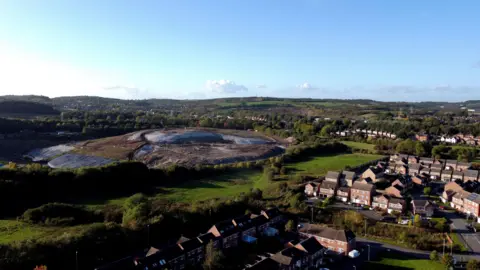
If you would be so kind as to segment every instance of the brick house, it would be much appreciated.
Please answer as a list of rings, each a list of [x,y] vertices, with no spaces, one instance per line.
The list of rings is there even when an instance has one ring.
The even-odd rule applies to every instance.
[[[231,220],[226,220],[213,225],[207,232],[211,232],[214,236],[222,238],[221,242],[221,246],[223,249],[234,248],[232,247],[237,247],[239,243],[240,231],[238,227],[235,227]]]
[[[304,191],[307,196],[316,196],[318,195],[318,191],[320,184],[317,182],[310,182],[305,185],[305,191]]]
[[[417,214],[422,216],[429,217],[433,216],[434,210],[434,206],[427,200],[412,200],[411,205],[412,203],[412,210],[414,215],[418,215]]]
[[[440,197],[441,201],[444,203],[446,203],[451,202],[453,197],[456,192],[457,191],[449,190],[444,190],[441,196]]]
[[[446,162],[445,168],[449,170],[456,170],[457,168],[457,160],[449,159],[447,159]]]
[[[452,178],[453,171],[449,170],[443,170],[441,174],[441,180],[445,182],[449,182],[453,179]]]
[[[415,137],[416,140],[422,142],[426,142],[430,140],[430,136],[427,134],[416,134]]]
[[[464,181],[477,181],[478,179],[479,171],[477,170],[467,170],[465,171],[464,172]]]
[[[350,191],[350,198],[351,202],[360,204],[365,205],[371,205],[371,199],[375,191],[375,186],[372,184],[362,183],[358,182],[354,182],[354,183]]]
[[[265,230],[269,227],[268,225],[268,221],[266,217],[262,215],[251,214],[250,216],[251,220],[254,225],[256,229],[256,235],[260,236],[264,236],[265,234]]]
[[[325,249],[316,238],[312,237],[306,239],[295,245],[295,248],[305,252],[307,255],[307,262],[306,266],[308,267],[312,267],[314,269],[319,269],[323,256]]]
[[[464,173],[460,171],[453,171],[451,181],[457,181],[455,180],[462,181],[463,181],[464,175]]]
[[[341,175],[343,181],[347,183],[345,184],[349,187],[351,187],[356,178],[356,173],[351,171],[345,171],[345,169],[342,173],[342,177]]]
[[[388,213],[397,212],[402,213],[405,211],[406,205],[405,200],[398,198],[390,198],[387,211]]]
[[[390,199],[391,198],[387,195],[380,194],[373,197],[372,207],[377,208],[384,210],[387,210]]]
[[[420,163],[424,165],[428,166],[434,163],[434,159],[432,158],[425,157],[421,157],[420,159]]]
[[[443,169],[445,167],[446,161],[447,160],[441,159],[435,159],[433,164],[440,165],[442,166],[439,168]]]
[[[464,213],[466,213],[468,215],[472,215],[478,219],[480,215],[480,194],[475,193],[471,193],[470,195],[465,198],[464,199]]]
[[[403,187],[397,184],[395,185],[393,187],[393,185],[385,189],[385,194],[393,197],[402,198],[405,193],[406,189]]]
[[[186,259],[186,265],[193,266],[194,266],[202,262],[203,262],[204,258],[205,251],[204,249],[205,247],[201,241],[197,238],[194,238],[189,240],[178,243],[177,244],[180,248],[185,253]]]
[[[464,210],[464,199],[470,195],[470,193],[466,191],[462,190],[457,192],[452,196],[451,204],[450,202],[451,207],[461,212],[465,211]]]
[[[378,180],[384,177],[384,171],[381,169],[377,167],[371,167],[367,169],[367,170],[363,172],[362,177],[362,178],[366,179],[367,178],[371,178],[375,184]]]
[[[457,170],[460,171],[465,171],[469,169],[470,169],[471,165],[471,163],[463,162],[458,162],[457,165]]]
[[[339,187],[337,190],[335,198],[340,201],[347,202],[350,197],[350,187]]]
[[[284,219],[282,214],[279,210],[278,208],[269,208],[271,209],[261,211],[261,215],[265,216],[267,218],[269,227],[270,226],[273,227],[284,222]]]
[[[338,187],[338,183],[336,182],[332,182],[325,180],[320,184],[320,186],[318,196],[323,198],[327,198],[334,197],[336,193],[336,191]]]
[[[420,173],[421,168],[422,168],[421,164],[416,163],[414,164],[410,164],[408,168],[408,175],[413,177],[414,176]]]
[[[442,171],[439,169],[435,169],[435,168],[430,170],[430,179],[433,180],[440,180],[441,178]]]
[[[212,233],[208,232],[206,233],[201,235],[196,238],[205,246],[211,242],[212,242],[214,248],[219,249],[221,244],[220,238],[215,237]]]
[[[444,190],[446,191],[451,190],[457,192],[461,191],[462,190],[463,190],[462,186],[460,186],[457,182],[453,181],[451,182],[450,182],[444,185]]]
[[[427,184],[428,182],[428,178],[423,175],[419,174],[412,177],[412,183],[419,186],[423,186]]]
[[[308,262],[307,253],[298,249],[294,247],[289,247],[277,253],[272,255],[270,258],[279,264],[277,269],[284,270],[306,269]]]
[[[352,231],[348,230],[338,230],[331,228],[325,227],[315,224],[304,224],[302,228],[299,229],[299,234],[303,235],[307,237],[313,237],[323,246],[330,250],[346,255],[352,250],[356,248],[356,236]]]
[[[394,174],[396,171],[396,167],[400,165],[396,165],[395,163],[389,163],[388,167],[386,168],[385,173],[392,174]]]

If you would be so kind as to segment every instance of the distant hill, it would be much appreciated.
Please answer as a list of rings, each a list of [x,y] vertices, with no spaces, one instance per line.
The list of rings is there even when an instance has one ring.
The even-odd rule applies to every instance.
[[[24,101],[6,100],[2,100],[4,101],[0,101],[0,114],[20,114],[43,115],[58,115],[60,112],[56,110],[50,105],[39,103]]]

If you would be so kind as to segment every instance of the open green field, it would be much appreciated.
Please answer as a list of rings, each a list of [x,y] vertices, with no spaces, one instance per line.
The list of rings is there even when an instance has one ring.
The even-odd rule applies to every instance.
[[[424,269],[433,270],[442,270],[446,267],[440,263],[429,260],[423,259],[418,259],[402,254],[394,252],[383,252],[379,254],[379,260],[377,261],[366,262],[363,266],[365,266],[365,269],[377,269],[384,270],[382,269],[391,270],[405,270],[409,269],[416,270],[426,270]]]
[[[361,154],[341,154],[339,155],[332,155],[326,156],[314,157],[307,161],[298,162],[287,165],[288,169],[302,175],[313,175],[318,176],[325,175],[329,171],[333,170],[334,171],[343,169],[347,166],[355,166],[360,165],[383,157],[381,155]]]
[[[348,141],[342,141],[340,142],[354,149],[361,149],[365,150],[374,151],[374,146],[376,145],[371,144],[358,142]]]

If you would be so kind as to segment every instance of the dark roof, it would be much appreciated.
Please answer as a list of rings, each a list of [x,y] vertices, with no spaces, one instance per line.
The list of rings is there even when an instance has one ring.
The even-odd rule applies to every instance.
[[[338,179],[340,175],[340,173],[335,171],[328,171],[326,177],[324,178],[329,179],[329,178],[333,179]]]
[[[390,200],[390,203],[396,204],[401,203],[401,204],[405,203],[405,200],[398,198],[394,198],[393,196]]]
[[[283,265],[291,265],[293,257],[294,258],[299,259],[307,255],[306,254],[306,253],[293,247],[289,247],[273,255],[271,258],[275,261]]]
[[[215,237],[216,238],[212,233],[208,232],[209,233],[206,233],[197,237],[202,243],[202,244],[206,245],[207,244],[211,241],[215,241]]]
[[[281,214],[278,208],[270,208],[270,209],[262,211],[262,213],[265,213],[269,219],[275,218],[277,216],[281,215]]]
[[[451,170],[443,170],[442,173],[444,175],[452,175],[453,171]]]
[[[465,198],[468,200],[474,202],[478,204],[480,204],[480,194],[474,193],[472,193]]]
[[[454,171],[453,174],[455,176],[463,176],[464,174],[464,172],[458,171]]]
[[[465,166],[470,167],[471,165],[471,163],[463,162],[459,162],[458,161],[457,166]]]
[[[355,238],[355,235],[352,231],[348,230],[337,230],[332,228],[324,227],[314,224],[304,224],[302,228],[300,228],[299,232],[315,235],[328,239],[341,241],[344,242],[348,242],[353,239]]]
[[[182,250],[179,246],[175,245],[167,248],[150,256],[140,259],[137,260],[138,264],[138,266],[149,266],[153,264],[153,263],[157,263],[161,260],[166,260],[164,261],[168,263],[171,260],[179,257],[183,255],[184,254]]]
[[[202,242],[197,238],[196,238],[180,243],[179,242],[179,246],[186,252],[190,252],[188,251],[194,250],[203,246]]]
[[[326,181],[322,182],[322,183],[320,187],[322,189],[335,189],[337,187],[337,183]]]
[[[226,220],[217,223],[214,225],[222,236],[225,237],[233,234],[239,232],[238,228],[234,226],[232,220]]]
[[[251,218],[253,219],[251,219],[253,223],[257,226],[259,226],[268,222],[267,218],[265,216],[261,215],[257,216]]]
[[[441,171],[443,170],[439,169],[433,168],[430,170],[430,174],[435,174],[433,173],[441,174]]]
[[[113,262],[107,264],[97,268],[94,269],[96,270],[131,270],[135,269],[135,266],[133,257],[129,256]]]
[[[342,174],[344,175],[345,179],[352,179],[352,181],[355,177],[355,172],[349,171],[343,171]]]
[[[428,200],[412,200],[412,204],[417,208],[418,207],[425,207],[430,204]]]
[[[250,228],[255,226],[255,225],[251,218],[249,214],[243,216],[235,218],[233,220],[237,225],[237,227],[241,230],[246,230]]]
[[[447,159],[446,162],[447,164],[452,165],[452,164],[457,165],[457,160],[449,159]]]
[[[338,190],[342,192],[349,192],[350,191],[350,187],[340,187]]]
[[[354,182],[352,186],[352,189],[357,189],[365,191],[372,191],[374,187],[374,185],[372,184],[364,183]]]
[[[324,248],[314,237],[311,237],[305,240],[296,245],[298,246],[302,246],[306,251],[309,255],[315,254],[316,253]]]
[[[433,158],[423,157],[421,157],[420,159],[421,163],[423,161],[433,162]]]
[[[464,175],[470,177],[478,177],[478,170],[466,170],[465,172],[464,170]]]
[[[182,235],[179,239],[178,241],[177,239],[177,244],[185,242],[191,240],[189,238],[185,237]]]

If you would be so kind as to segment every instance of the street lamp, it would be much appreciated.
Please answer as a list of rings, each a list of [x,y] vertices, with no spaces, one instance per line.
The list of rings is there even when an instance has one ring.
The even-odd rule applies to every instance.
[[[80,269],[78,267],[78,249],[76,252],[76,270]]]
[[[370,261],[370,244],[367,244],[368,248],[368,261]]]

